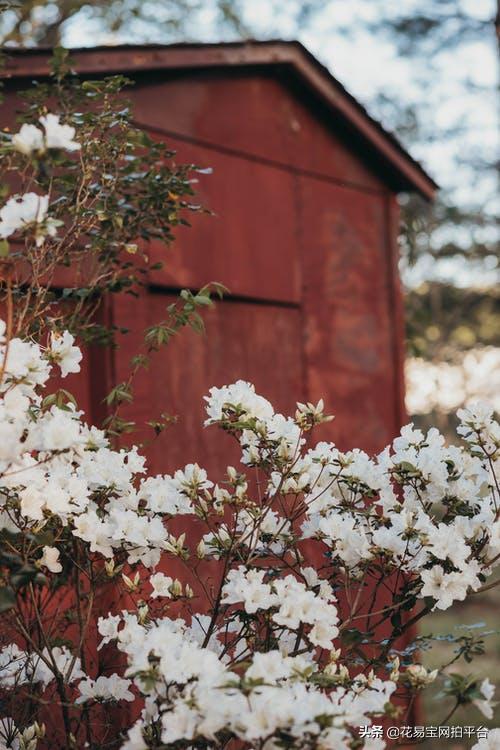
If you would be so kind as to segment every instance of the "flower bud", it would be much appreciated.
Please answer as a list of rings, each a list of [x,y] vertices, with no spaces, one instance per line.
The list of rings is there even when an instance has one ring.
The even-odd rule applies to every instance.
[[[205,515],[208,511],[208,504],[206,500],[201,497],[198,498],[198,503],[200,508],[203,512]]]
[[[289,455],[289,447],[286,440],[285,439],[281,439],[279,444],[278,451],[278,457],[283,460],[287,459]]]
[[[181,582],[177,579],[176,578],[170,586],[169,589],[173,597],[178,597],[182,596],[182,586]]]
[[[235,493],[234,497],[240,501],[244,499],[246,495],[248,487],[247,483],[245,482],[243,483],[238,485],[235,490]]]
[[[341,654],[341,649],[339,648],[340,649],[335,649],[330,652],[330,662],[337,662]]]
[[[399,657],[395,657],[390,663],[391,671],[389,676],[390,680],[396,682],[399,680],[400,674],[399,669],[400,665],[400,661]]]
[[[34,724],[30,726],[29,726],[23,731],[22,735],[24,742],[28,742],[34,738],[36,734],[36,728]]]
[[[139,587],[140,581],[140,575],[137,571],[133,579],[122,573],[122,578],[124,582],[127,589],[132,592],[136,591]]]
[[[331,661],[324,667],[324,672],[327,676],[332,677],[336,675],[338,669],[338,665],[335,661]]]
[[[206,548],[204,540],[203,541],[203,537],[199,542],[196,548],[196,554],[199,559],[203,559],[205,557],[206,553]]]
[[[414,664],[408,667],[405,673],[405,675],[411,686],[418,688],[422,688],[433,682],[436,678],[438,673],[437,669],[429,671],[422,665]]]
[[[112,559],[105,562],[105,570],[108,577],[113,577],[115,573],[115,563],[114,559]]]

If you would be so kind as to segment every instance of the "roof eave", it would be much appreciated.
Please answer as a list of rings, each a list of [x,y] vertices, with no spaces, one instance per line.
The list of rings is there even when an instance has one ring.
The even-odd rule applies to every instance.
[[[217,44],[177,44],[165,46],[142,45],[72,49],[71,54],[77,71],[84,76],[106,73],[131,73],[152,70],[172,70],[281,65],[289,67],[327,108],[357,133],[358,140],[362,140],[389,169],[397,189],[417,192],[428,200],[433,200],[438,186],[419,164],[408,154],[395,137],[369,116],[367,112],[321,64],[298,42],[271,41],[267,42],[252,41]],[[0,75],[4,78],[44,77],[49,73],[48,56],[51,50],[38,48],[23,50],[9,47],[7,65]]]

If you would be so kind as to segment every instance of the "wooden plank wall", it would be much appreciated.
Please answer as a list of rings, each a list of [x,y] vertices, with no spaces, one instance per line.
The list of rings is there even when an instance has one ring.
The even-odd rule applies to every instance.
[[[137,383],[138,400],[129,413],[143,422],[164,409],[180,420],[148,449],[154,471],[170,470],[192,459],[212,470],[226,467],[228,440],[202,428],[203,410],[202,397],[211,385],[222,385],[240,377],[252,381],[279,409],[292,414],[296,400],[324,398],[329,411],[337,415],[335,422],[318,433],[318,438],[332,439],[345,449],[355,446],[377,452],[395,435],[402,420],[402,338],[396,240],[395,199],[383,183],[341,139],[301,101],[276,79],[265,76],[191,76],[139,82],[132,94],[137,121],[177,150],[179,162],[191,161],[214,170],[211,176],[200,176],[198,190],[201,201],[215,212],[211,217],[193,217],[193,227],[179,230],[176,244],[167,251],[157,244],[150,248],[154,258],[166,257],[166,268],[151,275],[151,287],[142,299],[114,301],[114,322],[132,329],[125,346],[116,353],[116,376],[125,377],[128,359],[140,342],[139,331],[159,319],[176,288],[197,288],[214,279],[227,285],[231,295],[207,314],[207,335],[201,339],[190,331],[156,357],[153,366]]]

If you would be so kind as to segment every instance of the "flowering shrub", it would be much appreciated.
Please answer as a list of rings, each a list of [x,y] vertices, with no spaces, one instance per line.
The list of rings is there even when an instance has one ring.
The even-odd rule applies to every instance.
[[[493,715],[494,689],[489,680],[424,668],[417,655],[421,640],[407,644],[413,625],[429,613],[496,584],[487,582],[500,558],[499,427],[488,406],[478,404],[458,413],[463,447],[448,447],[436,429],[425,434],[410,425],[377,457],[356,449],[343,453],[330,443],[312,441],[312,433],[328,420],[322,404],[299,403],[293,418],[276,413],[270,403],[243,380],[211,391],[206,397],[207,427],[240,444],[241,468],[230,466],[217,482],[194,462],[168,476],[149,476],[138,448],[119,448],[111,441],[131,426],[112,419],[105,430],[86,424],[71,394],[48,386],[54,369],[64,378],[79,371],[82,355],[73,335],[95,333],[91,298],[126,287],[132,273],[122,254],[139,252],[134,239],[169,235],[172,226],[180,222],[181,194],[191,194],[186,169],[168,170],[157,162],[167,152],[130,129],[127,112],[109,109],[71,115],[69,100],[103,95],[106,103],[120,87],[120,81],[67,83],[56,65],[56,96],[65,116],[46,111],[47,89],[35,90],[30,118],[15,135],[2,134],[6,171],[19,172],[23,189],[5,200],[0,212],[2,288],[7,313],[0,335],[0,747],[27,750],[46,747],[139,750],[235,747],[271,749],[382,750],[385,740],[359,731],[375,722],[406,722],[417,693],[444,676],[444,691],[460,705],[471,702],[488,719]],[[197,309],[211,302],[208,287],[195,295],[185,290],[167,319],[145,332],[148,352],[164,344],[184,325],[201,326]],[[50,286],[61,265],[91,266],[96,264],[86,286],[64,289],[63,298],[72,305],[68,314]],[[110,408],[132,399],[131,380],[117,385],[106,400]],[[469,661],[479,647],[472,637],[459,639],[458,655]],[[477,743],[477,750],[496,747],[499,729]],[[119,134],[101,142],[96,133],[105,126]],[[144,365],[144,357],[136,357],[131,372]],[[139,144],[147,148],[147,155],[134,153]]]
[[[49,702],[63,713],[68,747],[112,743],[97,707],[106,702],[140,703],[142,713],[117,745],[130,750],[186,746],[219,747],[236,738],[249,747],[383,748],[383,740],[358,739],[358,727],[397,715],[396,697],[407,698],[438,678],[413,660],[414,654],[397,650],[397,639],[414,621],[435,608],[445,609],[484,585],[500,557],[500,523],[494,470],[500,455],[500,431],[487,407],[479,404],[459,414],[464,447],[447,447],[436,429],[425,435],[408,425],[390,447],[373,459],[357,449],[343,454],[331,443],[310,444],[311,432],[325,421],[322,404],[298,404],[294,418],[275,413],[271,404],[242,380],[207,395],[207,428],[217,427],[239,442],[244,473],[232,467],[217,485],[194,463],[169,476],[148,477],[139,451],[112,449],[104,432],[86,424],[73,402],[56,403],[42,392],[54,365],[65,375],[78,370],[81,356],[70,334],[53,336],[47,347],[17,338],[1,342],[0,469],[3,586],[0,590],[4,644],[0,654],[0,686],[15,719],[3,717],[5,746],[34,748],[43,738],[43,705]],[[90,664],[86,641],[96,620],[100,648],[115,649],[121,668],[102,673]],[[486,681],[468,686],[468,696],[485,715],[491,715],[492,686]],[[114,611],[99,610],[96,592],[114,585],[124,590]],[[70,619],[62,606],[71,586],[78,614]]]
[[[194,187],[199,170],[193,165],[180,165],[173,162],[174,152],[135,126],[130,107],[123,97],[128,80],[121,76],[112,76],[102,80],[80,80],[74,73],[66,51],[59,49],[54,52],[51,77],[20,94],[20,129],[12,134],[7,127],[0,131],[0,175],[2,202],[0,209],[0,276],[9,283],[9,292],[13,299],[12,329],[15,334],[40,336],[48,331],[68,329],[86,341],[111,342],[117,333],[98,312],[105,294],[125,292],[136,295],[148,272],[162,265],[163,257],[150,258],[146,242],[154,238],[168,244],[176,226],[187,223],[187,216],[202,209],[193,201]],[[5,302],[6,287],[0,288],[0,302]]]

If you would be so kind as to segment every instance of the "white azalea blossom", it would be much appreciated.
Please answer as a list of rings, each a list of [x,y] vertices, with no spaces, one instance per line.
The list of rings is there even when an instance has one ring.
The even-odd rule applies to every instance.
[[[12,145],[14,149],[28,156],[35,154],[41,155],[48,149],[60,149],[68,151],[75,151],[81,149],[81,144],[75,140],[75,128],[69,125],[60,123],[60,116],[52,113],[39,117],[39,121],[43,127],[43,130],[32,124],[23,124],[19,132],[12,137]]]
[[[45,146],[44,139],[44,135],[41,129],[34,125],[25,123],[21,127],[19,132],[13,135],[12,140],[12,146],[19,152],[29,156],[35,152],[42,152]]]
[[[206,409],[208,417],[205,423],[207,425],[215,423],[222,419],[229,406],[232,413],[240,413],[243,418],[267,419],[272,418],[274,414],[272,406],[269,401],[256,393],[253,384],[240,380],[233,384],[219,388],[211,388],[209,394],[205,398],[207,405]]]
[[[58,223],[47,215],[49,199],[47,195],[41,195],[31,192],[23,195],[16,195],[11,197],[0,210],[0,238],[7,238],[19,231],[33,230],[37,246],[42,245],[46,236],[54,237],[57,232]]]
[[[482,698],[474,700],[474,704],[486,718],[490,720],[493,719],[494,714],[493,709],[496,704],[492,702],[495,692],[495,687],[487,677],[482,682],[480,686],[480,691]]]
[[[500,729],[493,729],[488,732],[488,736],[480,739],[478,742],[473,745],[471,750],[497,750],[500,746]]]
[[[114,674],[109,677],[104,676],[100,676],[95,680],[88,678],[81,680],[78,685],[78,690],[80,694],[76,702],[81,703],[92,700],[109,701],[111,700],[118,701],[124,700],[129,702],[134,700],[134,694],[130,691],[131,681],[123,678],[116,674]]]
[[[60,552],[57,548],[48,546],[44,546],[42,556],[39,561],[40,565],[47,568],[50,572],[54,573],[58,573],[62,571],[62,566],[59,560],[60,556]]]
[[[325,420],[323,405],[300,405],[294,418],[281,415],[245,381],[211,390],[207,400],[207,425],[218,425],[238,440],[244,473],[230,465],[216,483],[198,463],[190,463],[169,475],[149,476],[144,458],[136,448],[113,448],[103,431],[88,426],[77,406],[46,400],[44,389],[55,367],[65,376],[80,369],[81,354],[69,332],[53,335],[47,347],[14,337],[6,347],[5,326],[0,324],[0,360],[6,362],[0,388],[0,534],[8,534],[9,544],[27,538],[22,571],[38,591],[67,579],[74,564],[87,572],[80,596],[80,622],[95,622],[98,653],[111,654],[124,669],[108,676],[64,641],[40,643],[12,639],[0,651],[0,687],[8,693],[33,684],[46,697],[64,689],[76,706],[112,701],[141,702],[142,715],[128,730],[123,750],[155,750],[178,743],[219,747],[219,737],[230,737],[247,748],[266,747],[345,749],[359,748],[358,727],[384,720],[397,687],[415,693],[440,678],[411,659],[390,653],[386,676],[351,668],[363,632],[356,627],[371,605],[365,580],[391,581],[389,604],[371,603],[378,616],[412,608],[421,613],[447,608],[481,588],[496,567],[500,548],[500,507],[493,475],[500,453],[498,427],[489,408],[480,405],[463,412],[459,431],[465,440],[464,447],[448,447],[436,429],[425,433],[408,424],[381,454],[372,458],[360,450],[341,452],[331,442],[306,445],[304,435]],[[100,600],[95,619],[89,607],[89,582],[94,576],[122,594]],[[474,704],[489,718],[494,707],[492,685],[484,679]],[[379,750],[385,745],[370,739],[364,750]],[[57,606],[66,606],[63,592]]]
[[[60,368],[62,377],[66,377],[70,373],[76,373],[80,371],[80,363],[82,359],[82,354],[80,349],[74,345],[75,338],[66,330],[62,335],[53,333],[52,332],[50,346],[50,354],[53,361],[57,362]]]
[[[164,597],[169,598],[172,596],[170,588],[173,583],[173,579],[167,576],[162,573],[156,573],[150,577],[150,582],[152,586],[152,598]]]
[[[45,140],[47,148],[61,149],[69,151],[80,150],[81,144],[74,140],[75,136],[75,128],[66,124],[61,124],[59,115],[48,113],[47,115],[40,117],[40,122],[43,126],[45,131]]]

